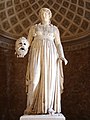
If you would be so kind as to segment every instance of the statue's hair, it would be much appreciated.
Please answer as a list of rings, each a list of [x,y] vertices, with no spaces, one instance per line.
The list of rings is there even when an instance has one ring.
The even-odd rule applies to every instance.
[[[46,8],[41,8],[39,12],[39,16],[41,16],[42,11],[47,11],[49,15],[50,19],[52,17],[52,13],[50,9]]]

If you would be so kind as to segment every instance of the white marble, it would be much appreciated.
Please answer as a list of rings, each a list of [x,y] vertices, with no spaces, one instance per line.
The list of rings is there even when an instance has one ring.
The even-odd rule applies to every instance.
[[[20,117],[20,120],[65,120],[65,118],[63,114],[58,114],[60,115],[57,114],[53,114],[55,115],[24,115]]]
[[[63,91],[64,76],[63,73],[63,66],[62,62],[63,60],[65,64],[65,66],[68,62],[65,57],[63,49],[61,42],[59,29],[55,25],[51,24],[51,20],[52,14],[49,8],[42,8],[39,12],[41,22],[32,26],[29,31],[27,39],[25,37],[21,37],[16,43],[16,51],[17,57],[23,57],[28,53],[29,53],[28,58],[27,70],[26,75],[26,82],[27,102],[27,106],[24,112],[25,115],[36,114],[47,114],[61,113],[61,94]],[[30,47],[29,52],[28,49],[29,45]],[[48,116],[51,117],[53,120],[53,117],[52,116]],[[59,120],[61,115],[59,116]],[[44,117],[45,119],[47,118],[45,117]]]

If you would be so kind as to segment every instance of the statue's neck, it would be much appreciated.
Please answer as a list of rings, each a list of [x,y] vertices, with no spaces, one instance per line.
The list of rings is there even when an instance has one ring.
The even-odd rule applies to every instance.
[[[49,25],[50,23],[50,21],[42,21],[41,24],[44,25]]]

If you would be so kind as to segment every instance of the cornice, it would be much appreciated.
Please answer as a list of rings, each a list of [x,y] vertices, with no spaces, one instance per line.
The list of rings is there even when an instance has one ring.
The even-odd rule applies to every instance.
[[[77,41],[73,41],[65,42],[62,41],[63,46],[65,51],[71,51],[81,49],[86,48],[90,46],[90,35],[87,36],[82,38],[83,39],[78,39]],[[15,46],[15,40],[9,39],[5,37],[1,36],[0,37],[0,47],[6,49],[10,50],[14,50]]]

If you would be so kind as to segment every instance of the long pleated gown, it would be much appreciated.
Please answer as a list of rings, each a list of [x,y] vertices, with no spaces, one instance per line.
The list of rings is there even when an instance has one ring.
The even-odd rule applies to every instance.
[[[30,44],[30,47],[28,61],[26,77],[27,93],[27,107],[25,111],[25,114],[43,114],[48,112],[46,111],[50,108],[51,108],[56,112],[61,112],[61,92],[63,88],[63,74],[62,65],[62,61],[59,59],[57,58],[61,55],[62,57],[64,53],[62,52],[61,52],[59,56],[56,46],[59,45],[61,50],[62,50],[62,46],[60,41],[59,32],[58,28],[55,26],[51,24],[47,25],[44,25],[40,23],[31,27],[31,28],[28,35],[28,40]]]

